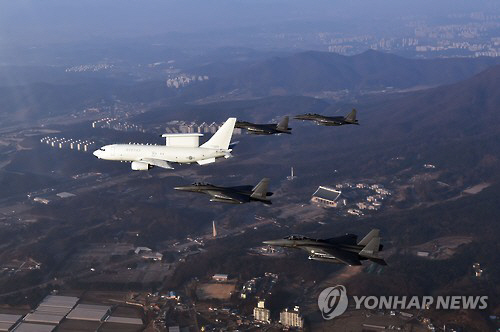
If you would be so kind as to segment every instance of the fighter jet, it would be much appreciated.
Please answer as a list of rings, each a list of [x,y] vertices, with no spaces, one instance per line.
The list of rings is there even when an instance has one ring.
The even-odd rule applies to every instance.
[[[247,129],[248,133],[262,135],[268,135],[285,133],[287,134],[291,134],[291,128],[288,127],[289,117],[285,116],[278,124],[256,124],[248,122],[242,121],[237,121],[235,125],[236,128]]]
[[[271,204],[271,201],[267,197],[272,195],[274,193],[268,192],[269,178],[263,178],[255,187],[249,186],[221,187],[209,184],[199,183],[195,183],[190,186],[175,187],[176,190],[204,193],[210,195],[211,197],[210,201],[215,202],[220,202],[236,204],[249,203],[247,202],[256,201],[266,204]]]
[[[203,165],[215,162],[216,159],[222,157],[227,158],[231,157],[232,148],[230,142],[236,121],[236,118],[229,118],[211,138],[205,143],[199,146],[199,137],[204,135],[199,133],[177,134],[165,134],[161,136],[166,138],[166,145],[120,144],[107,145],[93,152],[94,156],[100,159],[130,162],[132,170],[148,170],[154,166],[169,169],[174,169],[169,163],[196,163]]]
[[[352,234],[326,239],[314,239],[299,235],[292,235],[278,240],[264,241],[263,243],[268,245],[295,248],[304,250],[309,253],[309,259],[326,262],[346,264],[350,266],[357,265],[361,265],[361,260],[369,260],[382,265],[387,265],[383,258],[377,256],[384,246],[380,245],[379,229],[372,229],[361,241],[357,242],[357,235]]]
[[[358,121],[356,118],[356,114],[357,112],[354,108],[349,114],[344,117],[342,116],[327,116],[316,114],[308,114],[298,115],[294,117],[294,119],[303,120],[310,120],[315,121],[318,125],[331,126],[338,126],[348,124],[352,124],[359,125]]]

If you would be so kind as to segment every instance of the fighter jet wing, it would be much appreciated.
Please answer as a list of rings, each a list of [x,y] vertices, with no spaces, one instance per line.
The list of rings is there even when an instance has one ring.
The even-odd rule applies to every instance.
[[[325,258],[329,258],[338,260],[350,266],[355,265],[361,265],[361,261],[356,253],[346,251],[333,248],[308,248],[308,251],[312,254],[319,257]]]
[[[219,191],[212,190],[208,190],[207,193],[213,197],[211,198],[226,200],[235,201],[241,203],[247,202],[249,201],[249,197],[245,195],[240,194],[231,192],[225,192],[223,193]]]
[[[168,169],[174,169],[169,163],[165,161],[160,159],[148,158],[144,158],[139,160],[142,162],[147,163],[154,166],[163,168]]]

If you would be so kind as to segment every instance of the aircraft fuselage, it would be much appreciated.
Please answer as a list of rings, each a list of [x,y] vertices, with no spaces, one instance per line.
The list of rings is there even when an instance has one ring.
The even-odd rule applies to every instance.
[[[124,144],[114,144],[105,146],[100,149],[95,151],[94,154],[97,158],[116,161],[126,161],[130,162],[143,160],[144,159],[155,159],[178,163],[192,163],[201,160],[224,157],[228,156],[229,150],[219,149],[212,149],[200,147],[173,147],[158,145]]]

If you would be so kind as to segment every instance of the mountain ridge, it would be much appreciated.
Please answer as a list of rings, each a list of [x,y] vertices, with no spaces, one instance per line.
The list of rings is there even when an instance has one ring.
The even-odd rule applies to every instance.
[[[460,81],[476,74],[490,66],[500,64],[500,59],[484,57],[480,58],[410,59],[391,54],[369,50],[363,53],[352,56],[345,56],[334,53],[311,51],[304,52],[285,57],[274,57],[268,60],[254,64],[236,74],[218,88],[231,89],[239,89],[251,91],[253,95],[260,96],[272,95],[279,91],[286,94],[292,94],[342,90],[347,89],[355,91],[381,89],[392,87],[400,89],[406,89],[418,86],[436,86]]]

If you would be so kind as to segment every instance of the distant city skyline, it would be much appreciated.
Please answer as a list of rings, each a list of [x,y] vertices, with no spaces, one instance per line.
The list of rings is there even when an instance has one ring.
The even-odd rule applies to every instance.
[[[255,34],[275,31],[298,24],[298,31],[305,31],[309,28],[316,29],[313,24],[340,24],[340,30],[350,22],[353,30],[373,19],[372,24],[376,24],[376,20],[393,19],[400,17],[444,17],[455,13],[485,12],[491,15],[500,11],[500,4],[489,0],[472,2],[463,0],[423,1],[380,1],[360,0],[347,2],[322,0],[313,2],[298,0],[245,1],[241,0],[195,1],[165,1],[153,0],[145,2],[137,1],[118,2],[109,0],[100,1],[92,0],[70,2],[58,0],[39,1],[29,0],[11,2],[3,0],[0,4],[0,45],[21,45],[87,41],[96,39],[121,38],[132,38],[159,35],[171,32],[186,33],[205,33],[209,31],[215,32],[235,33],[244,28]]]

